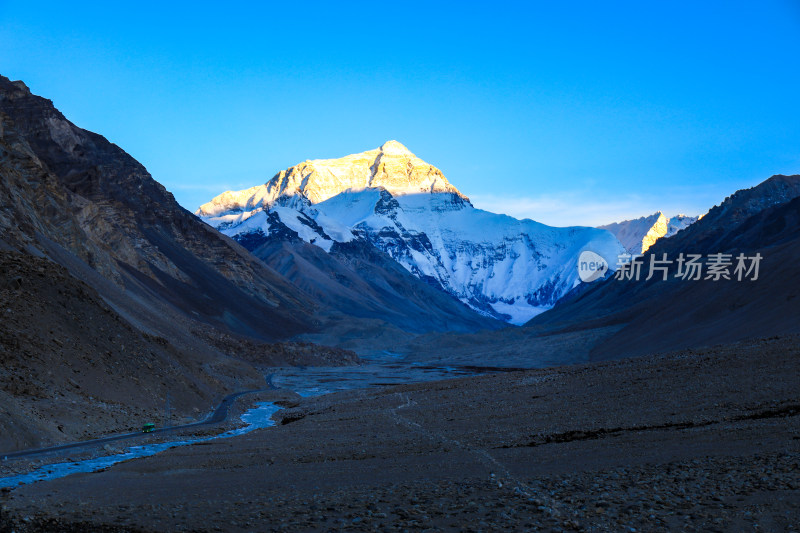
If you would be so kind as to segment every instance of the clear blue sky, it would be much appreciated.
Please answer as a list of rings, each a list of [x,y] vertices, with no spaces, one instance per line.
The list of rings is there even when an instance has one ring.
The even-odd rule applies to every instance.
[[[736,189],[751,186],[776,173],[800,173],[800,0],[762,0],[758,2],[468,2],[432,4],[428,2],[184,3],[48,2],[0,0],[0,74],[25,81],[35,93],[48,97],[75,124],[102,134],[132,154],[190,210],[226,189],[237,189],[263,183],[279,170],[306,159],[336,157],[373,148],[394,138],[437,167],[478,206],[558,225],[603,223],[656,211],[702,213]]]

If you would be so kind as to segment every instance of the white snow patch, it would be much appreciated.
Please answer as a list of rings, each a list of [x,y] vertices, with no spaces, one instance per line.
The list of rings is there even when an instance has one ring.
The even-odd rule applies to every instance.
[[[523,325],[536,316],[550,309],[551,307],[532,306],[526,302],[515,302],[515,304],[510,304],[503,302],[496,302],[489,305],[499,313],[512,316],[508,323],[516,325]]]

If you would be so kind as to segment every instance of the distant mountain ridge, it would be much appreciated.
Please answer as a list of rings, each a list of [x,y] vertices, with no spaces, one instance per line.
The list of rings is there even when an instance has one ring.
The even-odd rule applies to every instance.
[[[736,341],[750,337],[800,333],[800,286],[797,282],[800,277],[800,176],[775,175],[754,187],[738,191],[713,208],[698,221],[669,239],[659,239],[646,253],[642,261],[647,265],[651,255],[673,261],[669,278],[663,281],[657,276],[650,280],[606,280],[571,298],[564,299],[555,308],[531,321],[529,327],[556,327],[571,330],[610,326],[621,327],[618,332],[592,349],[592,358],[610,358]],[[694,282],[674,277],[677,268],[674,263],[681,253],[706,255],[722,253],[734,257],[740,253],[750,257],[761,254],[760,275],[756,281],[737,281],[736,276],[716,281],[704,277]]]
[[[195,213],[208,223],[253,249],[260,242],[289,234],[329,252],[337,245],[355,242],[368,243],[389,256],[418,278],[450,294],[485,316],[520,324],[550,307],[579,282],[576,267],[579,254],[588,249],[602,254],[612,266],[622,249],[615,237],[605,230],[579,227],[555,228],[529,220],[520,220],[475,209],[467,197],[450,184],[439,169],[421,160],[398,142],[390,141],[377,149],[336,159],[308,161],[280,172],[265,184],[238,192],[225,192],[199,208]]]
[[[480,364],[514,366],[551,366],[679,351],[687,354],[720,344],[800,334],[800,175],[788,176],[776,175],[752,188],[736,191],[698,221],[670,238],[661,238],[639,259],[644,267],[638,280],[612,278],[583,285],[522,327],[462,335],[435,334],[417,339],[398,350],[424,361],[438,360],[444,364]],[[702,260],[701,278],[697,280],[676,276],[680,254],[698,254]],[[731,261],[730,278],[708,279],[708,257],[713,254],[727,254]],[[760,253],[759,276],[754,281],[752,273],[740,281],[734,271],[739,253],[750,259]],[[650,259],[662,260],[665,253],[669,268],[666,280],[658,273],[647,281]]]
[[[610,231],[619,239],[627,252],[632,255],[640,255],[646,252],[658,239],[670,237],[697,221],[700,217],[694,217],[681,214],[667,218],[663,212],[659,211],[646,217],[603,225],[597,227]]]

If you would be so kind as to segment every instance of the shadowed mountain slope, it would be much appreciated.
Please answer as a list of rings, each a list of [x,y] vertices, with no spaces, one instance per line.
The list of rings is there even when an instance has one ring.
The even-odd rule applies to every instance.
[[[247,364],[222,357],[210,349],[189,351],[176,346],[163,337],[146,334],[133,327],[103,301],[95,290],[73,277],[63,268],[49,260],[17,252],[0,251],[0,406],[0,454],[17,449],[78,440],[108,432],[134,430],[146,422],[164,423],[162,414],[169,394],[171,412],[176,418],[205,416],[207,407],[215,404],[236,380],[246,387],[263,387],[263,379]]]
[[[696,222],[670,238],[658,240],[641,260],[644,264],[640,281],[611,279],[580,285],[554,307],[521,327],[463,335],[431,334],[394,346],[395,351],[406,353],[413,359],[451,364],[515,367],[541,367],[663,352],[734,342],[739,340],[800,333],[800,176],[775,176],[753,188],[737,192]],[[668,281],[662,281],[660,274],[646,282],[650,258],[662,259],[665,252],[668,260],[676,261],[680,254],[731,254],[730,280],[687,280],[675,278],[677,265],[672,263]],[[758,279],[736,281],[736,256],[741,253],[750,258],[761,253]],[[705,263],[702,277],[708,275]]]
[[[800,329],[800,200],[800,176],[774,176],[756,187],[738,192],[710,210],[706,216],[671,238],[659,240],[643,258],[641,281],[608,279],[571,298],[567,298],[553,309],[528,323],[527,327],[572,331],[611,326],[622,327],[617,332],[591,349],[591,358],[602,359],[735,341],[750,337],[797,333]],[[659,273],[649,281],[645,281],[651,258],[675,261],[682,254],[731,254],[730,280],[707,279],[707,262],[700,281],[676,278],[677,264],[671,265],[669,280],[663,281]],[[734,271],[739,253],[752,258],[757,253],[761,254],[758,279],[737,280]]]
[[[447,293],[417,278],[386,254],[368,243],[361,241],[335,243],[329,252],[296,238],[289,239],[285,238],[243,239],[242,244],[251,249],[252,253],[323,305],[335,309],[343,315],[360,319],[380,319],[408,333],[420,333],[432,331],[451,331],[460,332],[501,328],[503,323],[480,315]]]

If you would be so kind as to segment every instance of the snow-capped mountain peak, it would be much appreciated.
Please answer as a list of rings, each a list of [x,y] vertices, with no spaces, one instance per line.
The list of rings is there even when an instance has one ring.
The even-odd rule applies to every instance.
[[[469,203],[469,199],[449,183],[440,170],[419,158],[399,142],[390,139],[379,148],[335,159],[324,159],[308,160],[278,173],[265,184],[236,192],[228,190],[200,207],[196,213],[200,217],[219,217],[236,212],[249,211],[272,205],[281,198],[301,195],[314,205],[347,191],[357,192],[372,188],[384,188],[394,197],[422,193],[447,193],[455,195]]]
[[[617,255],[623,251],[618,240],[608,231],[582,227],[554,228],[529,220],[523,220],[475,209],[466,197],[450,184],[439,169],[421,160],[400,143],[389,141],[377,149],[336,159],[306,161],[278,173],[267,184],[242,191],[224,193],[196,211],[203,220],[252,250],[276,239],[298,239],[315,245],[330,253],[343,254],[354,240],[377,248],[417,277],[455,297],[482,314],[520,324],[547,309],[579,283],[577,261],[581,251],[590,250],[603,256],[610,265],[617,265]]]
[[[378,149],[385,154],[398,155],[407,155],[414,156],[409,149],[399,142],[395,140],[390,140],[385,143]]]

